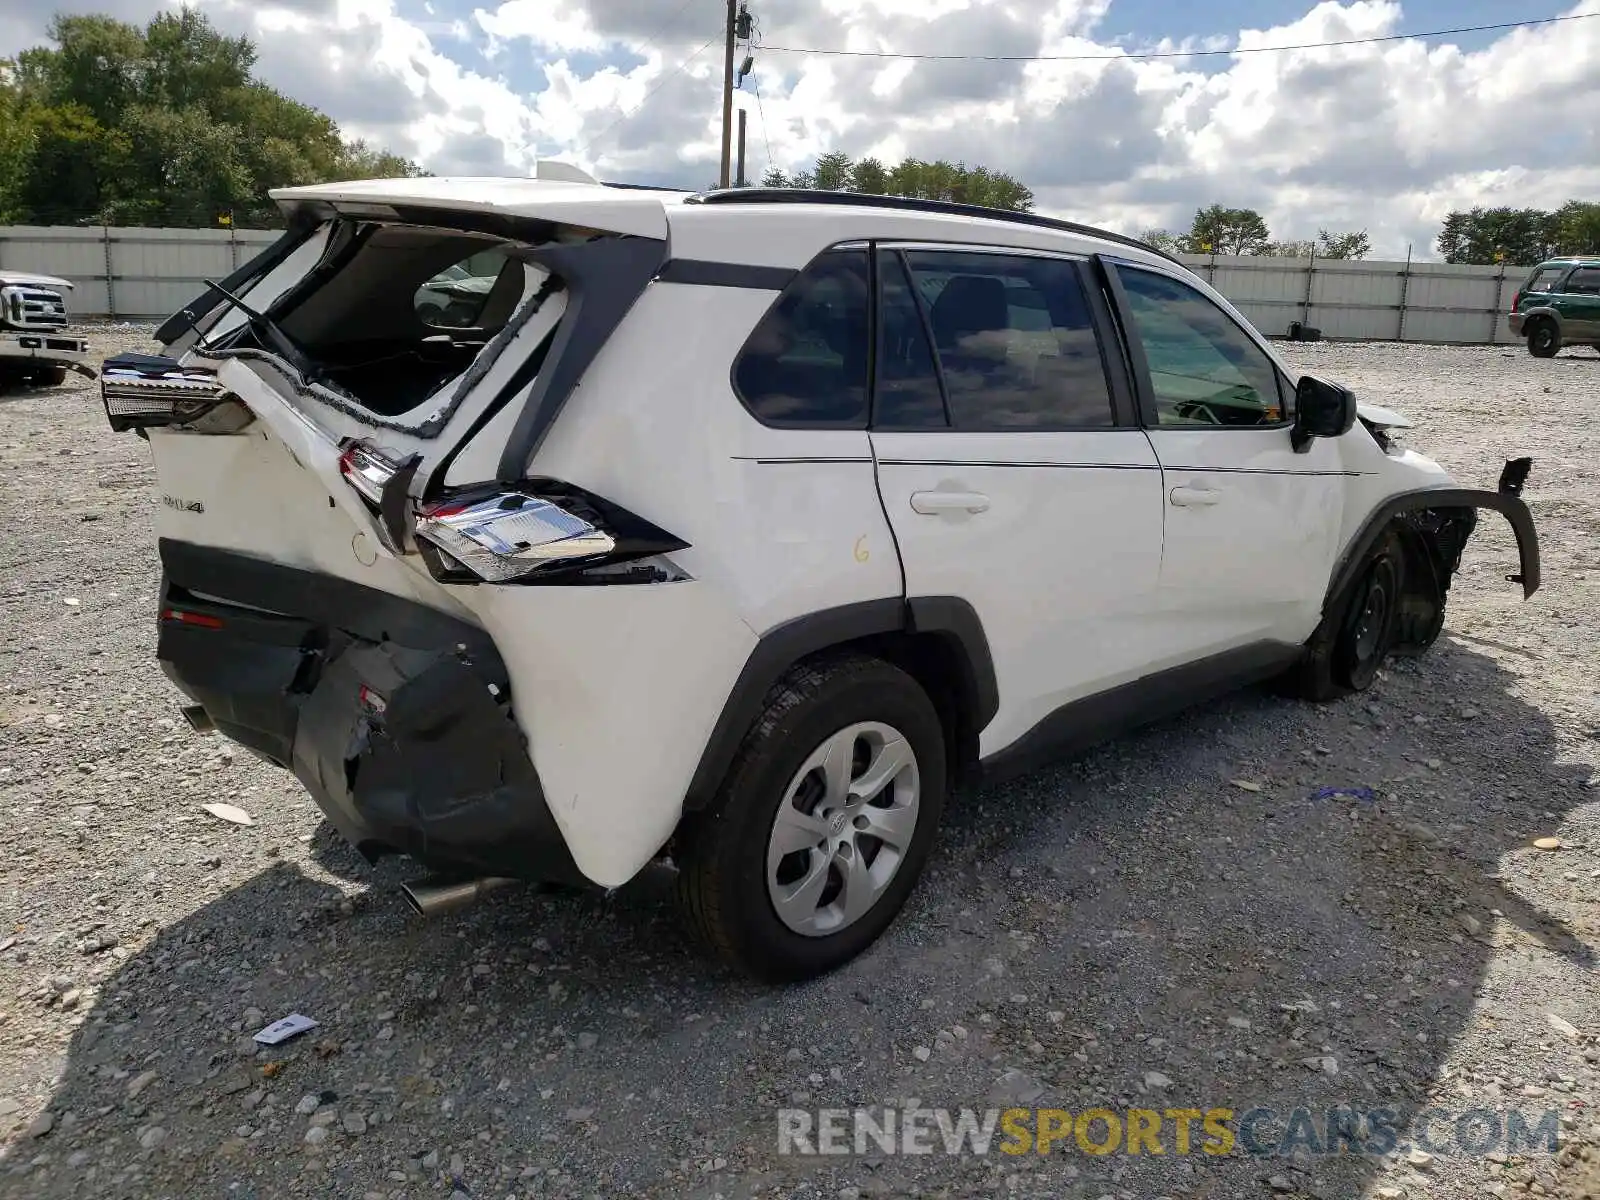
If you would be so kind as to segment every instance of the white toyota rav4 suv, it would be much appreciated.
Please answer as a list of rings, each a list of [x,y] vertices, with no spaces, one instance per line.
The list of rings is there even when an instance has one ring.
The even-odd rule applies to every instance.
[[[723,956],[763,979],[807,978],[858,955],[892,922],[925,865],[953,782],[1030,764],[1248,682],[1276,678],[1313,700],[1367,687],[1386,653],[1421,651],[1440,633],[1447,588],[1481,507],[1502,512],[1517,533],[1523,593],[1538,586],[1537,537],[1520,495],[1529,460],[1508,462],[1497,491],[1460,489],[1430,460],[1390,442],[1397,415],[1362,409],[1343,387],[1293,373],[1227,302],[1173,259],[1121,236],[1036,216],[896,198],[749,189],[692,195],[598,184],[560,179],[406,179],[296,188],[275,193],[289,226],[281,240],[170,319],[158,332],[165,354],[108,360],[102,390],[111,424],[148,437],[162,493],[157,519],[163,583],[158,654],[197,728],[218,730],[295,773],[342,835],[366,854],[407,853],[434,873],[408,893],[426,911],[512,878],[617,887],[663,856],[676,864],[687,920]]]

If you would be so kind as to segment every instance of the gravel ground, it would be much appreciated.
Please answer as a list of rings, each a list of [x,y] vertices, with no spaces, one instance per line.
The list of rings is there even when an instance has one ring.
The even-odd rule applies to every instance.
[[[904,916],[874,951],[830,979],[782,991],[734,981],[683,942],[659,871],[608,897],[515,890],[430,924],[408,916],[394,888],[408,864],[367,865],[334,839],[293,779],[186,727],[152,653],[157,578],[146,445],[109,432],[86,382],[0,399],[5,687],[0,705],[0,1195],[23,1197],[496,1197],[988,1196],[1133,1197],[1600,1195],[1600,990],[1600,791],[1594,790],[1600,647],[1593,618],[1600,581],[1600,359],[1586,350],[1539,362],[1518,349],[1327,345],[1292,348],[1297,360],[1417,419],[1407,438],[1469,482],[1492,486],[1506,455],[1535,456],[1528,496],[1543,538],[1545,588],[1528,604],[1504,578],[1516,560],[1504,522],[1487,515],[1455,585],[1446,633],[1426,658],[1392,665],[1368,695],[1319,708],[1246,692],[1011,785],[956,798],[932,867]],[[1198,1152],[1179,1153],[1168,1122],[1163,1153],[1091,1155],[1067,1138],[1052,1155],[779,1155],[778,1108],[1012,1105],[1088,1108],[1251,1109],[1397,1108],[1403,1116],[1392,1154],[1317,1154],[1314,1129],[1276,1157]],[[1563,1148],[1508,1151],[1491,1138],[1452,1144],[1450,1116],[1435,1116],[1429,1155],[1407,1113],[1519,1110],[1531,1128],[1552,1110]],[[313,1032],[266,1051],[249,1034],[291,1011],[320,1021]],[[94,328],[100,350],[139,346],[144,330]],[[236,827],[201,810],[216,800],[242,806],[255,824]],[[1377,798],[1312,798],[1320,787],[1371,787]]]

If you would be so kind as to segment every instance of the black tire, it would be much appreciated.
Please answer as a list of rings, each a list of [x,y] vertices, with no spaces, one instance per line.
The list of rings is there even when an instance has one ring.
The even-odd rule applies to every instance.
[[[869,947],[893,921],[917,882],[935,839],[947,788],[946,747],[940,719],[929,697],[911,676],[883,660],[852,654],[796,666],[768,693],[763,712],[746,737],[712,805],[686,819],[673,854],[679,867],[678,900],[688,926],[713,953],[751,976],[767,982],[790,982],[815,977],[841,966]],[[767,861],[769,840],[790,784],[810,756],[830,739],[857,722],[880,722],[901,733],[914,755],[920,789],[916,820],[904,855],[870,908],[838,931],[815,936],[798,933],[779,918],[768,888]]]
[[[1313,702],[1326,702],[1370,687],[1393,647],[1399,614],[1399,604],[1404,585],[1404,557],[1398,537],[1389,532],[1374,547],[1354,581],[1339,600],[1333,614],[1312,638],[1301,661],[1284,680],[1288,693]]]
[[[36,387],[47,388],[59,386],[66,382],[69,369],[62,367],[51,367],[36,370],[33,374],[33,382]]]
[[[1529,325],[1526,332],[1529,353],[1536,358],[1550,358],[1555,356],[1562,347],[1562,340],[1556,324],[1547,318],[1539,318]]]

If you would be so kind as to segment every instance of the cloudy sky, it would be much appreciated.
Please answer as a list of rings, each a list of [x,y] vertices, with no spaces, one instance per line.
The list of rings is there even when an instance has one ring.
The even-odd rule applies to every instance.
[[[1184,5],[1173,0],[751,0],[764,46],[737,102],[748,109],[751,172],[805,166],[821,152],[958,159],[1010,172],[1034,189],[1040,209],[1133,232],[1152,226],[1185,228],[1196,206],[1216,202],[1260,209],[1277,237],[1311,237],[1321,228],[1367,228],[1379,254],[1429,256],[1440,219],[1451,209],[1478,204],[1555,205],[1574,196],[1600,200],[1600,0],[1514,6],[1499,0],[1212,0]],[[525,173],[536,157],[576,161],[609,179],[702,187],[717,173],[723,0],[198,0],[219,27],[255,38],[264,80],[335,117],[346,130],[416,158],[435,173]],[[1116,55],[1163,50],[1236,49],[1405,34],[1384,44],[1206,57],[1017,62],[916,60],[823,55],[816,49],[1021,56]],[[0,56],[43,41],[50,11],[100,11],[141,23],[165,0],[0,0]],[[1585,12],[1596,17],[1515,31],[1420,38],[1431,30]]]

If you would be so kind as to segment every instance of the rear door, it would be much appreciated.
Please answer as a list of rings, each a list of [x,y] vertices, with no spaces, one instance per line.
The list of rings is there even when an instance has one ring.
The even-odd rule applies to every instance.
[[[1337,439],[1313,439],[1305,453],[1296,453],[1290,441],[1293,396],[1290,384],[1257,339],[1217,303],[1178,275],[1123,262],[1109,262],[1113,288],[1125,328],[1142,415],[1162,469],[1165,517],[1159,604],[1188,658],[1197,660],[1260,642],[1299,643],[1314,630],[1338,545],[1346,475]]]
[[[1148,440],[1136,425],[1124,377],[1101,348],[1110,335],[1108,313],[1083,261],[1025,251],[880,244],[875,259],[879,298],[872,441],[883,502],[900,551],[908,598],[956,597],[974,606],[989,642],[999,690],[999,710],[979,741],[985,757],[1008,746],[1068,702],[1142,675],[1161,654],[1150,616],[1160,565],[1162,506],[1160,470]]]

